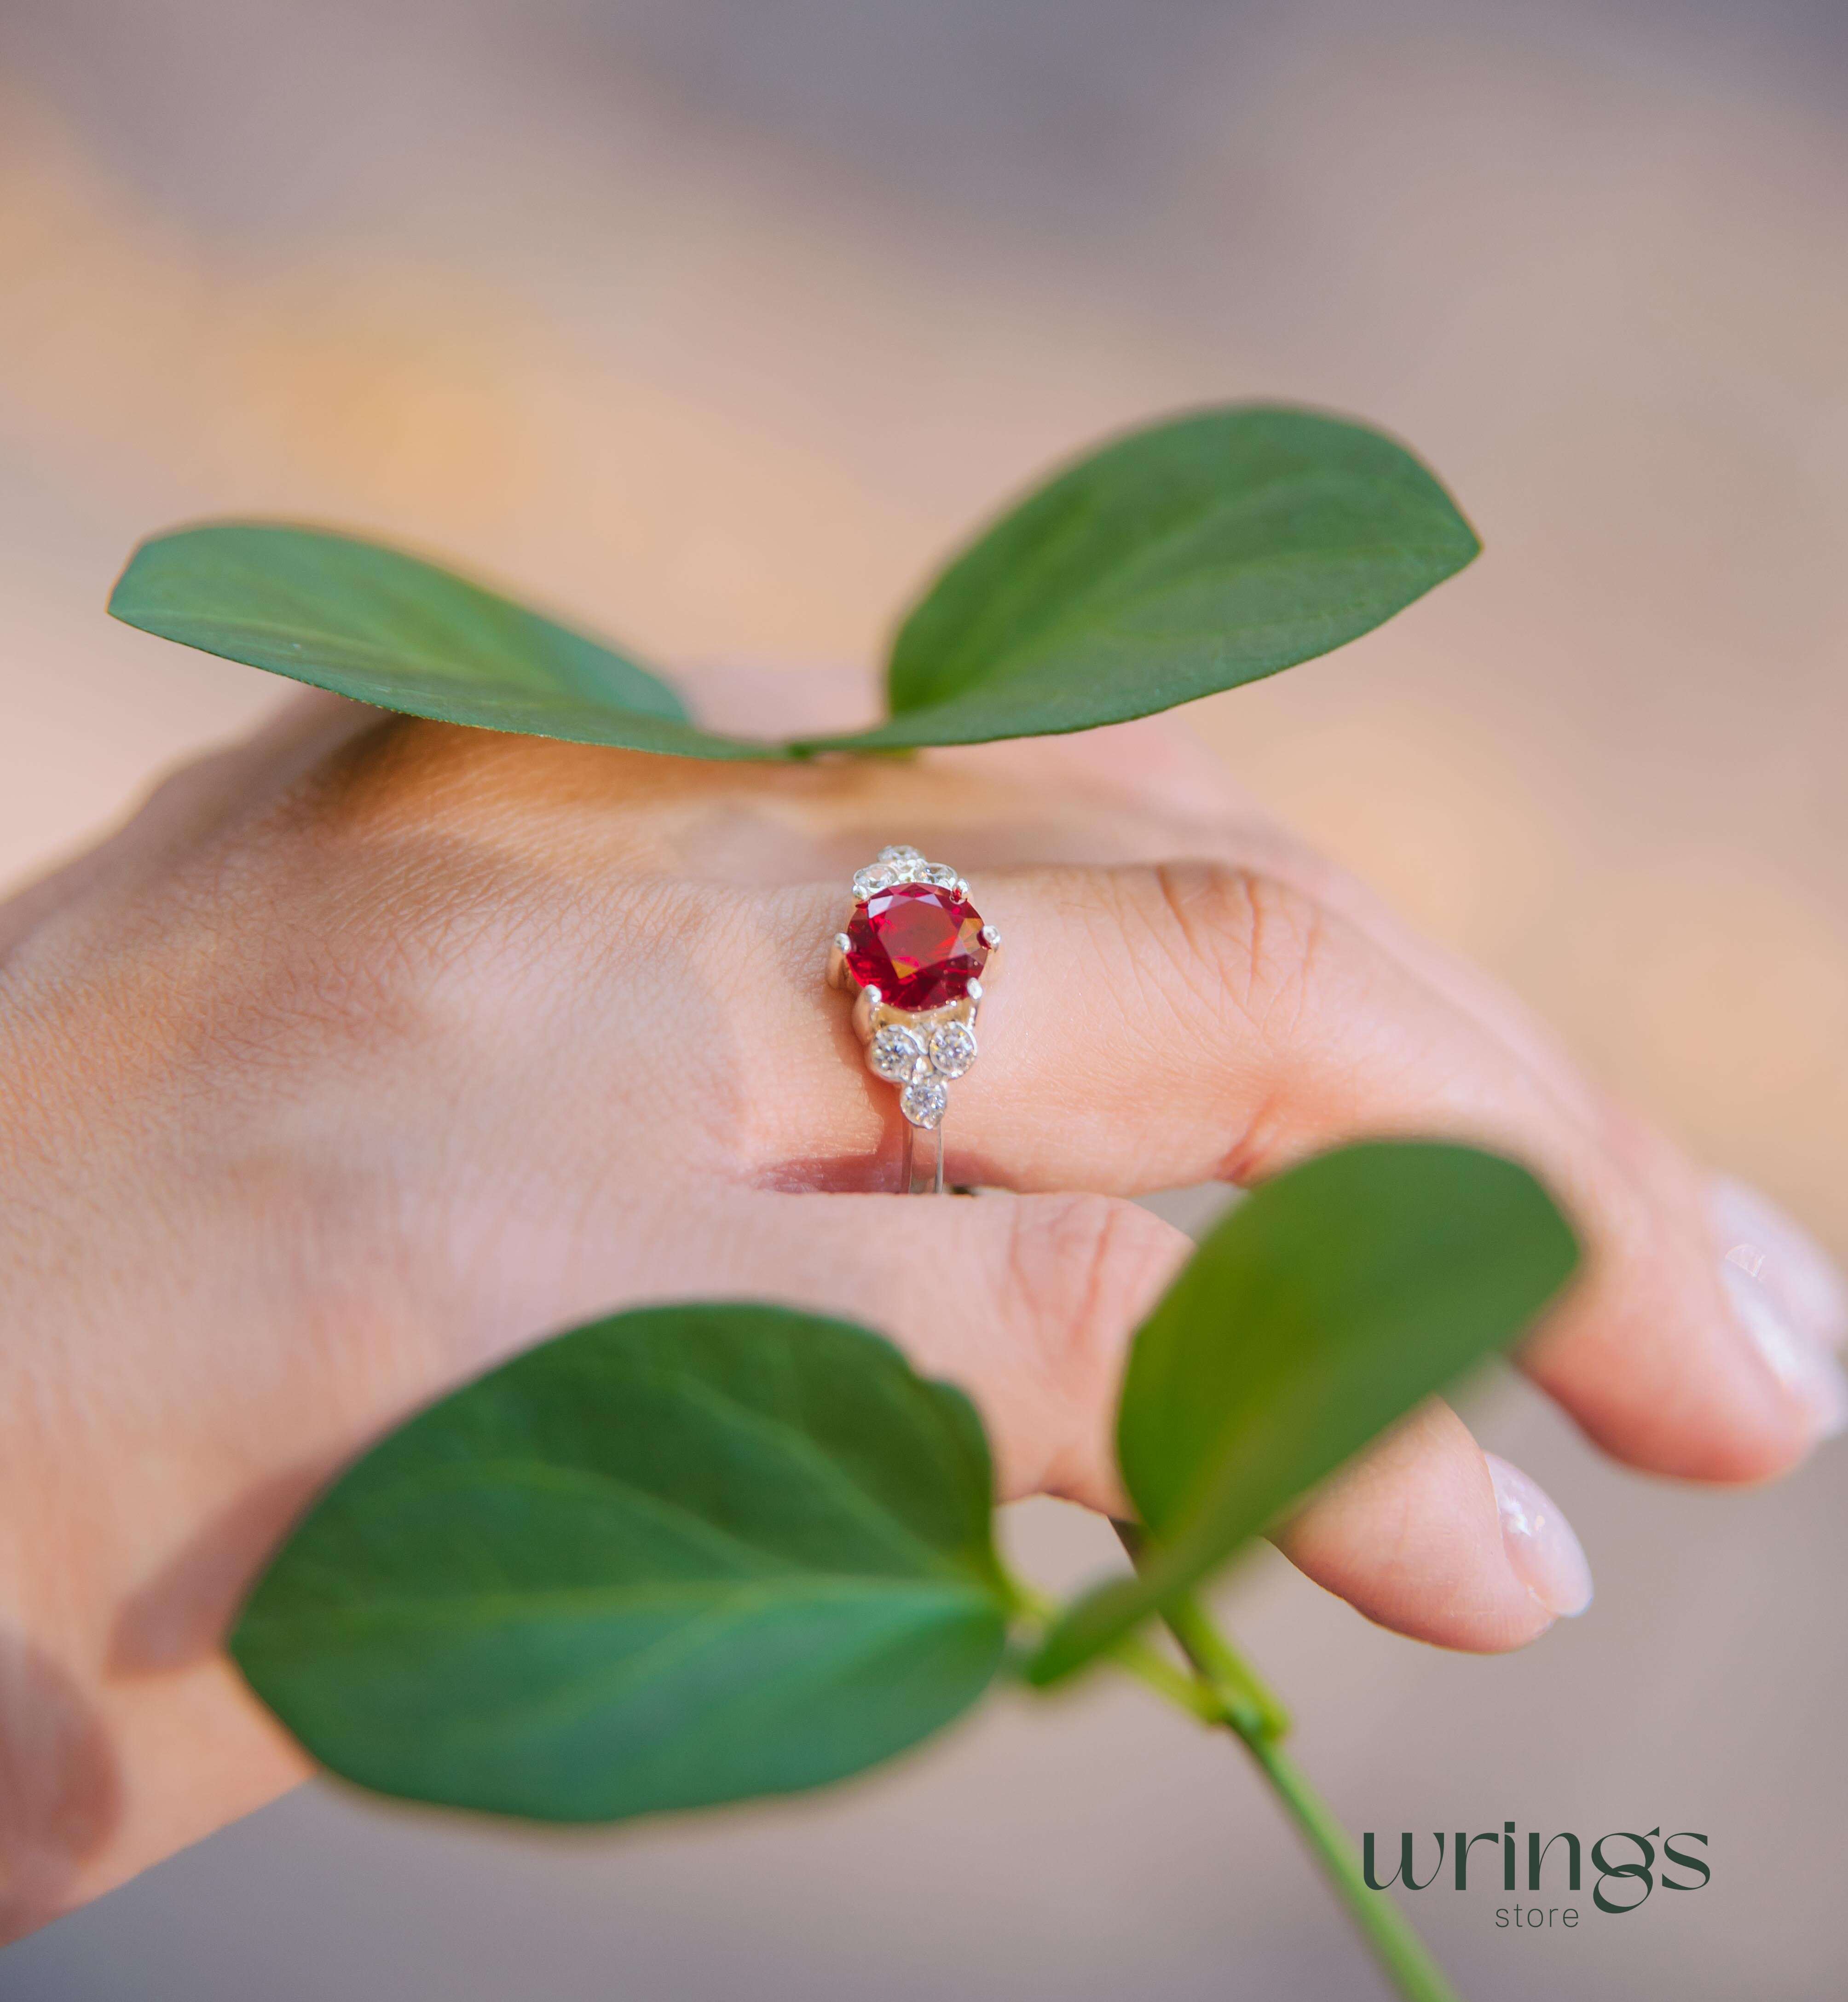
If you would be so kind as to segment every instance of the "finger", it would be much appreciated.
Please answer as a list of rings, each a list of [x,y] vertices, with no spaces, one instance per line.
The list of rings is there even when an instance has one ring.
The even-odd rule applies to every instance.
[[[1526,1644],[1561,1617],[1576,1617],[1592,1600],[1592,1577],[1581,1546],[1557,1505],[1524,1473],[1480,1449],[1452,1410],[1435,1399],[1403,1421],[1323,1488],[1273,1540],[1300,1570],[1379,1624],[1414,1638],[1454,1648],[1493,1653]]]
[[[1526,1160],[1573,1215],[1588,1250],[1586,1275],[1526,1358],[1533,1374],[1602,1446],[1638,1467],[1703,1480],[1759,1480],[1792,1466],[1848,1409],[1828,1358],[1780,1345],[1767,1318],[1741,1313],[1712,1245],[1703,1181],[1661,1139],[1585,1092],[1567,1095],[1544,1069],[1326,903],[1264,872],[1211,863],[999,873],[978,888],[978,902],[1006,940],[982,1014],[982,1060],[954,1086],[945,1134],[951,1177],[1031,1191],[1080,1186],[1120,1195],[1214,1180],[1255,1182],[1304,1154],[1363,1133],[1417,1132],[1464,1137]],[[754,1009],[793,1089],[763,1094],[754,1171],[772,1177],[802,1162],[859,1163],[896,1143],[892,1094],[866,1074],[840,999],[820,991],[821,954],[841,914],[835,899],[806,891],[755,905],[743,922],[779,935],[753,948],[725,929],[726,950],[752,971]]]
[[[1779,1316],[1809,1345],[1827,1349],[1839,1348],[1848,1338],[1848,1288],[1839,1268],[1808,1233],[1760,1192],[1731,1177],[1719,1177],[1709,1185],[1708,1204],[1715,1247],[1722,1257],[1722,1276],[1738,1289],[1744,1281],[1756,1282]]]
[[[657,1275],[664,1293],[778,1298],[854,1320],[893,1339],[923,1373],[952,1380],[969,1392],[984,1415],[994,1448],[1002,1499],[1048,1493],[1121,1515],[1128,1506],[1114,1463],[1114,1411],[1128,1339],[1191,1252],[1183,1233],[1135,1204],[1093,1195],[984,1195],[970,1200],[851,1195],[821,1197],[726,1191],[709,1222],[709,1262],[691,1282],[680,1260]],[[649,1293],[651,1275],[625,1267],[624,1289]],[[608,1282],[592,1277],[584,1292],[592,1299]]]
[[[1114,1460],[1114,1414],[1128,1339],[1191,1250],[1185,1236],[1135,1205],[1096,1195],[985,1195],[970,1202],[871,1196],[804,1198],[755,1194],[727,1198],[709,1233],[713,1260],[700,1291],[774,1294],[866,1324],[896,1340],[922,1372],[957,1382],[978,1403],[993,1442],[1002,1499],[1047,1492],[1115,1515],[1128,1507]],[[1543,1495],[1516,1470],[1488,1460],[1452,1411],[1434,1400],[1317,1494],[1277,1540],[1306,1574],[1379,1623],[1437,1644],[1489,1651],[1522,1645],[1589,1599],[1589,1576],[1575,1541]]]

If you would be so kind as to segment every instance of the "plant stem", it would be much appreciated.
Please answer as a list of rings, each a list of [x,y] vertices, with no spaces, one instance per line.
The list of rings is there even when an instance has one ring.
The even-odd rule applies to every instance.
[[[1200,1678],[1190,1673],[1133,1635],[1118,1642],[1111,1651],[1110,1658],[1173,1706],[1187,1711],[1204,1724],[1215,1726],[1226,1722],[1222,1706],[1208,1686]]]
[[[1295,1822],[1299,1831],[1379,1964],[1405,2002],[1459,2002],[1455,1990],[1389,1895],[1369,1889],[1362,1875],[1361,1862],[1346,1832],[1289,1753],[1275,1739],[1239,1733]]]
[[[1166,1616],[1165,1623],[1191,1665],[1219,1697],[1225,1707],[1226,1718],[1243,1737],[1281,1740],[1291,1729],[1290,1717],[1278,1700],[1226,1641],[1196,1601],[1190,1597],[1177,1603]]]
[[[1177,1599],[1163,1614],[1165,1623],[1197,1675],[1195,1686],[1181,1693],[1171,1683],[1189,1681],[1143,1642],[1120,1644],[1114,1658],[1159,1693],[1205,1721],[1219,1722],[1241,1739],[1269,1783],[1382,1969],[1405,2002],[1459,2002],[1455,1991],[1390,1897],[1366,1885],[1360,1857],[1338,1820],[1280,1741],[1288,1728],[1288,1714],[1192,1596]],[[1133,1560],[1138,1557],[1142,1537],[1137,1526],[1119,1522],[1117,1533]]]

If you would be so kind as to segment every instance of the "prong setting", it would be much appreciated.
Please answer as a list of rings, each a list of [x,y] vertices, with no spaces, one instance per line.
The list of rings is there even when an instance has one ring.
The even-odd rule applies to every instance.
[[[877,1013],[882,999],[877,988],[862,988],[856,998],[852,1017],[853,1027],[863,1045],[869,1042],[878,1024]]]

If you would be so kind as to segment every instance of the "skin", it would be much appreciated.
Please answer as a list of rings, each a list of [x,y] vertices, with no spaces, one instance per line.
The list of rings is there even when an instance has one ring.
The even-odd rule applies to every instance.
[[[623,1303],[680,1296],[773,1296],[864,1320],[976,1397],[995,1439],[1003,1491],[1119,1507],[1107,1434],[1127,1337],[1187,1254],[1182,1236],[1125,1198],[1216,1178],[1245,1184],[1343,1138],[1393,1131],[1469,1136],[1528,1160],[1571,1209],[1590,1250],[1587,1273],[1527,1350],[1524,1366],[1610,1454],[1648,1471],[1720,1482],[1765,1479],[1804,1456],[1815,1425],[1734,1324],[1717,1277],[1702,1176],[1661,1138],[1602,1098],[1510,1000],[1406,932],[1362,890],[1257,815],[1180,731],[1155,724],[1034,743],[789,768],[710,766],[407,721],[318,696],[298,701],[257,738],[171,779],[121,832],[0,912],[0,1937],[28,1928],[280,1793],[305,1770],[218,1651],[239,1598],[294,1515],[335,1469],[414,1408],[543,1334]],[[954,1089],[949,1172],[996,1192],[944,1204],[883,1195],[899,1141],[895,1093],[870,1075],[824,966],[852,870],[893,839],[955,862],[1006,942],[982,1017],[983,1060]],[[1532,1640],[1552,1617],[1508,1559],[1484,1457],[1452,1412],[1432,1404],[1315,1498],[1278,1540],[1307,1574],[1387,1627],[1447,1647],[1499,1651]],[[791,680],[709,688],[705,713],[735,727],[790,716]],[[842,691],[818,681],[800,693],[825,724]]]

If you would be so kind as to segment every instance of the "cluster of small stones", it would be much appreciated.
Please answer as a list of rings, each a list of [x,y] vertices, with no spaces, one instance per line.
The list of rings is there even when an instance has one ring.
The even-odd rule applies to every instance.
[[[962,1076],[976,1059],[977,1045],[974,1032],[964,1022],[952,1021],[941,1024],[926,1035],[917,1030],[897,1024],[886,1024],[876,1032],[868,1048],[868,1062],[877,1075],[893,1083],[921,1080],[933,1074],[948,1079]]]
[[[957,871],[949,865],[930,863],[916,848],[905,845],[893,845],[881,849],[875,863],[856,872],[852,888],[856,900],[862,902],[878,891],[902,883],[914,882],[952,889],[959,880]]]
[[[900,1107],[905,1118],[914,1125],[932,1128],[941,1121],[948,1105],[945,1079],[962,1076],[976,1057],[976,1040],[966,1024],[953,1022],[940,1025],[926,1037],[908,1027],[888,1024],[877,1031],[868,1049],[869,1066],[882,1078],[904,1086]]]

